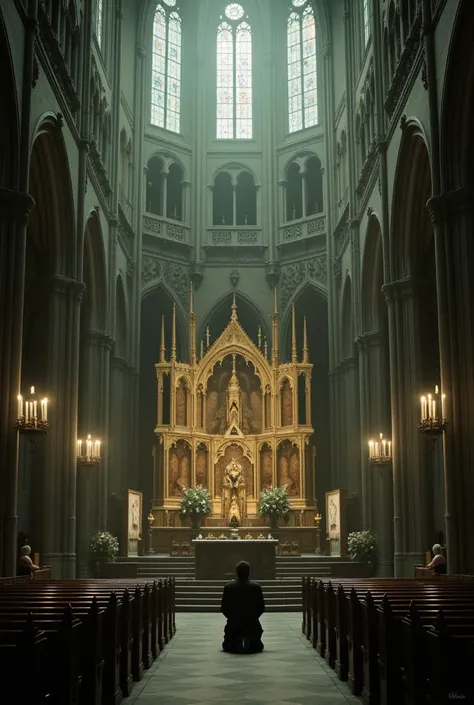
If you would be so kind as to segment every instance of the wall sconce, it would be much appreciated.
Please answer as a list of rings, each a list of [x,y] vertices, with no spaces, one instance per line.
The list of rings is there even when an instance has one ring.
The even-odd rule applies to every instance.
[[[101,441],[98,440],[92,441],[90,433],[85,442],[81,439],[77,439],[77,466],[94,466],[100,464],[101,456]]]
[[[18,395],[17,399],[18,403],[16,428],[20,433],[34,435],[45,434],[49,432],[48,411],[48,398],[39,399],[35,391],[35,387],[31,386],[29,395],[24,399],[23,395]]]
[[[438,385],[436,385],[434,395],[430,394],[421,396],[420,400],[421,404],[421,417],[418,426],[420,433],[426,434],[430,437],[433,444],[436,442],[437,437],[443,433],[447,427],[447,421],[445,417],[445,404],[446,394],[440,394]]]
[[[369,461],[371,465],[389,465],[392,461],[392,442],[383,438],[383,434],[381,432],[377,441],[369,440],[368,444],[369,448]]]

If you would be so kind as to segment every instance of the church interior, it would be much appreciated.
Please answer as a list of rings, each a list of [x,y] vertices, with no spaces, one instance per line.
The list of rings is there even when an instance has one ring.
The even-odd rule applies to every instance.
[[[0,677],[1,686],[26,669],[32,676],[23,700],[34,705],[145,705],[155,699],[171,704],[223,702],[231,689],[248,703],[448,704],[453,698],[474,702],[468,663],[474,643],[474,516],[469,498],[474,496],[474,1],[465,0],[0,0]],[[232,656],[220,653],[222,590],[240,560],[247,560],[265,595],[264,652],[237,670]]]

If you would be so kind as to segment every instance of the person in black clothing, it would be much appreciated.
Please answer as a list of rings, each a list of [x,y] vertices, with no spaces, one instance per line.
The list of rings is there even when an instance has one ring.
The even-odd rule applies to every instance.
[[[236,578],[224,587],[221,605],[221,611],[227,619],[222,647],[224,651],[232,653],[257,653],[262,651],[264,647],[261,638],[263,631],[259,619],[265,610],[264,600],[261,585],[249,579],[250,573],[250,565],[243,561],[236,565]]]

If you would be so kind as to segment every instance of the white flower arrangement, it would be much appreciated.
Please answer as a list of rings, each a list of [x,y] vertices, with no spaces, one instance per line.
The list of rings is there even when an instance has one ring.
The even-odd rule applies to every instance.
[[[90,549],[91,553],[97,560],[103,560],[114,561],[119,551],[119,543],[117,538],[108,532],[98,532],[91,537]]]
[[[291,507],[289,497],[285,486],[283,487],[274,487],[270,486],[261,490],[258,507],[258,513],[264,517],[274,517],[288,521]]]
[[[353,532],[348,535],[347,543],[348,547],[348,553],[352,560],[372,561],[375,553],[377,540],[375,535],[371,531],[367,530],[365,531]]]
[[[209,490],[201,485],[199,485],[194,488],[184,488],[183,493],[183,498],[181,502],[181,507],[180,512],[183,517],[194,515],[206,516],[211,513],[212,506],[210,493]]]

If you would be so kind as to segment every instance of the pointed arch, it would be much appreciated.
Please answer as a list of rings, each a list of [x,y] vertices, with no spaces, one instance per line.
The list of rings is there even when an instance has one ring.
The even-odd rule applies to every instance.
[[[362,265],[361,292],[362,318],[362,329],[364,332],[376,330],[380,327],[379,315],[380,309],[380,299],[382,295],[383,277],[383,255],[382,236],[380,222],[376,216],[372,215],[369,220],[365,240]]]
[[[418,269],[423,267],[422,257],[425,249],[429,245],[427,241],[432,239],[432,229],[426,204],[431,196],[431,169],[428,145],[424,131],[417,120],[412,119],[407,121],[403,134],[398,156],[394,182],[391,216],[391,239],[390,254],[393,280],[414,275]]]
[[[5,25],[3,19],[2,11],[0,8],[0,67],[2,78],[2,98],[0,110],[0,133],[2,137],[2,152],[0,160],[0,188],[13,188],[17,185],[19,150],[19,132],[18,107],[14,72],[9,42]]]
[[[81,315],[87,319],[86,325],[89,329],[105,331],[107,323],[107,279],[106,262],[104,242],[98,213],[94,209],[89,216],[86,223],[84,239],[84,266],[83,279],[86,286]]]
[[[73,192],[68,157],[59,119],[51,114],[47,114],[38,124],[34,132],[30,161],[29,192],[33,197],[37,206],[33,211],[28,230],[29,236],[41,257],[44,274],[59,274],[73,278],[75,258],[75,221]]]
[[[116,279],[116,300],[115,323],[115,334],[114,357],[124,360],[128,360],[128,321],[125,289],[122,276],[119,273]]]
[[[353,357],[355,350],[354,328],[352,296],[352,282],[350,276],[347,274],[344,284],[341,305],[341,332],[340,336],[341,344],[341,355],[342,359]]]
[[[236,296],[237,314],[242,327],[250,338],[255,342],[257,338],[258,327],[260,326],[262,330],[262,336],[267,339],[270,348],[269,327],[264,313],[257,303],[244,293],[240,291],[235,291]],[[230,320],[233,295],[233,291],[229,291],[219,297],[208,310],[203,318],[203,321],[199,330],[198,341],[205,338],[206,329],[209,324],[211,336],[211,341],[216,339],[222,332]]]

